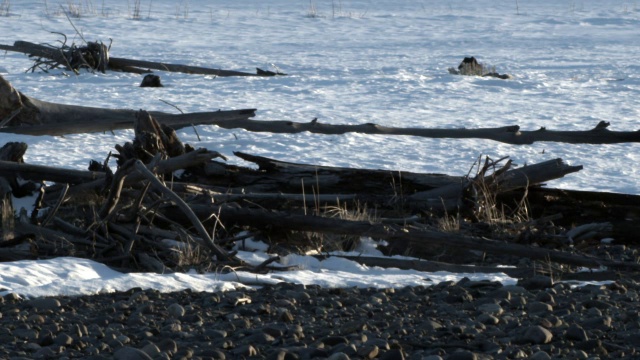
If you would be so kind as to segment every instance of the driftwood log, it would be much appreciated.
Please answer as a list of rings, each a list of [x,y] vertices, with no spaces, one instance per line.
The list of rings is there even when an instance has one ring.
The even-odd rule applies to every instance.
[[[131,128],[133,127],[136,111],[127,109],[109,109],[52,103],[29,97],[12,87],[10,83],[0,76],[0,132],[4,132],[34,135],[62,135],[74,133],[100,132]],[[240,120],[255,116],[255,109],[235,110],[204,112],[181,114],[172,114],[160,112],[149,112],[161,124],[177,128],[201,124],[209,124],[216,121],[225,120]]]
[[[324,124],[314,120],[306,123],[280,120],[253,120],[256,109],[233,110],[179,114],[171,114],[159,112],[150,112],[160,123],[177,129],[188,126],[204,124],[213,125],[228,129],[240,128],[255,132],[292,133],[308,132],[322,134],[342,134],[350,132],[385,135],[403,135],[433,138],[482,138],[510,144],[530,144],[541,141],[556,142],[602,144],[633,142],[640,142],[640,131],[610,131],[608,122],[601,122],[592,129],[584,131],[556,131],[543,128],[533,131],[523,131],[516,125],[496,128],[462,129],[397,128],[370,124],[344,125]],[[131,128],[136,111],[124,109],[110,109],[60,104],[42,101],[26,96],[15,89],[4,79],[0,76],[0,132],[6,132],[33,135],[62,135],[74,133],[100,132]]]
[[[411,248],[432,247],[436,245],[451,246],[529,258],[542,261],[548,261],[593,268],[607,267],[613,269],[640,270],[640,264],[599,259],[582,255],[571,254],[566,252],[540,248],[476,237],[467,236],[423,229],[409,229],[403,226],[359,221],[347,220],[317,216],[301,215],[257,209],[197,205],[193,205],[192,210],[202,218],[206,218],[212,213],[217,213],[221,221],[228,224],[239,223],[257,228],[270,228],[277,226],[288,230],[322,232],[329,233],[364,236],[391,241],[394,245],[403,249]]]
[[[308,132],[323,134],[342,134],[350,132],[357,132],[366,134],[418,136],[432,138],[482,138],[510,144],[530,144],[540,141],[574,143],[606,144],[632,142],[640,142],[640,131],[610,131],[608,122],[601,122],[591,130],[581,131],[556,131],[543,128],[533,131],[522,131],[518,125],[495,128],[464,129],[395,128],[371,124],[345,125],[323,124],[314,119],[307,123],[278,120],[253,120],[256,109],[233,110],[179,114],[171,114],[159,112],[149,112],[160,123],[177,129],[188,126],[204,124],[215,125],[228,129],[240,128],[255,132],[292,133]],[[0,77],[0,132],[6,132],[33,135],[63,135],[73,133],[100,132],[131,128],[136,111],[125,109],[109,109],[52,103],[38,100],[27,96],[14,89],[9,82]]]
[[[16,52],[27,54],[31,57],[43,58],[51,61],[55,64],[51,67],[61,66],[70,70],[77,71],[79,67],[78,63],[90,68],[103,71],[107,69],[114,70],[138,73],[149,73],[151,69],[172,72],[179,72],[193,74],[210,75],[224,77],[234,76],[251,77],[266,77],[285,74],[277,72],[265,71],[261,69],[256,69],[256,73],[217,69],[193,66],[130,59],[113,57],[109,55],[106,46],[100,43],[89,42],[85,47],[79,47],[73,46],[65,48],[60,48],[49,45],[42,45],[24,41],[15,41],[13,45],[8,45],[0,44],[0,50]],[[84,53],[89,52],[93,48],[100,49],[95,53],[102,54],[98,58],[102,61],[96,61],[95,65],[91,65],[92,61],[88,61],[82,57]],[[83,59],[80,62],[72,60],[79,57]]]
[[[282,120],[247,120],[217,121],[212,123],[226,129],[240,128],[255,132],[288,133],[296,133],[307,132],[321,134],[342,134],[352,132],[381,135],[399,135],[416,136],[430,138],[454,138],[459,139],[478,138],[491,140],[510,144],[523,145],[541,141],[552,142],[603,144],[634,142],[640,142],[640,131],[612,131],[608,129],[610,123],[602,121],[591,130],[577,131],[559,131],[542,128],[530,131],[523,130],[517,125],[493,128],[461,129],[409,128],[387,127],[371,123],[350,125],[330,124],[321,123],[315,119],[310,122],[297,122]]]

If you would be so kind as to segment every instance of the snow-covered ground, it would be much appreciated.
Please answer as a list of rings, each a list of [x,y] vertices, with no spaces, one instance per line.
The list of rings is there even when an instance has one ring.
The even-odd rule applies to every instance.
[[[559,1],[545,0],[534,1],[298,0],[224,0],[213,2],[202,0],[140,0],[139,19],[134,19],[136,1],[117,0],[107,2],[79,0],[11,1],[0,2],[0,44],[11,44],[17,40],[54,44],[63,39],[58,33],[67,34],[68,42],[83,43],[74,26],[87,41],[112,42],[111,56],[253,72],[255,67],[286,72],[290,76],[270,78],[227,78],[159,72],[166,88],[138,88],[141,76],[127,73],[82,73],[79,77],[63,71],[24,73],[33,64],[23,53],[0,53],[0,74],[25,94],[46,101],[102,107],[141,109],[178,112],[164,100],[187,112],[221,109],[258,108],[256,119],[306,121],[313,119],[334,124],[372,122],[393,127],[474,128],[519,124],[522,129],[588,130],[602,120],[611,122],[611,130],[635,131],[640,129],[640,2],[623,0]],[[270,134],[199,126],[200,141],[192,129],[180,130],[179,137],[192,145],[219,151],[233,160],[232,150],[290,161],[328,165],[465,175],[479,156],[510,156],[518,165],[561,158],[573,165],[584,165],[584,170],[548,184],[553,187],[639,194],[640,148],[638,144],[582,145],[550,143],[516,146],[484,140],[435,139],[363,135]],[[123,289],[136,277],[115,274],[90,261],[62,259],[57,261],[0,264],[0,287],[28,294],[78,293]],[[120,131],[113,134],[86,134],[61,137],[0,135],[0,142],[23,141],[29,144],[26,162],[84,169],[91,159],[103,160],[114,145],[131,139],[132,131]],[[404,277],[435,278],[432,274],[410,272],[394,278],[395,271],[368,269],[349,263],[328,263],[309,266],[314,276],[286,274],[288,281],[318,281],[327,286],[384,286],[413,284]],[[472,56],[514,77],[510,80],[449,75],[447,68],[456,66],[464,56]],[[166,275],[145,284],[173,288],[224,276]],[[63,12],[80,13],[69,21]],[[350,272],[358,282],[340,277]],[[98,285],[98,278],[105,278],[105,286]],[[184,276],[194,276],[181,283]]]

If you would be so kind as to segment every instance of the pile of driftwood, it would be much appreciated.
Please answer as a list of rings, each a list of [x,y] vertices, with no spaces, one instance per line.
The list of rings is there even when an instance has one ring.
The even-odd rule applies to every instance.
[[[257,165],[257,169],[228,165],[220,153],[183,144],[171,128],[211,122],[226,127],[245,127],[260,131],[297,131],[299,123],[251,120],[254,109],[176,115],[143,111],[111,110],[49,103],[28,97],[0,78],[0,124],[2,131],[32,134],[56,134],[134,127],[135,137],[131,142],[115,145],[116,153],[107,155],[105,160],[92,162],[87,172],[26,164],[22,161],[27,148],[24,143],[9,143],[0,149],[0,193],[2,208],[2,241],[0,245],[0,261],[61,256],[87,257],[124,270],[179,271],[192,268],[203,270],[244,267],[254,271],[266,271],[281,253],[293,251],[351,249],[362,236],[385,241],[387,253],[416,255],[431,261],[406,261],[360,257],[353,259],[363,264],[465,272],[500,271],[519,278],[552,270],[557,275],[579,266],[638,271],[637,262],[590,256],[577,251],[577,245],[599,242],[603,237],[615,237],[617,242],[633,241],[638,221],[625,221],[639,214],[637,196],[547,189],[539,185],[582,169],[557,159],[517,168],[507,159],[480,161],[473,177],[328,167],[290,163],[242,153],[234,154]],[[273,258],[259,266],[248,266],[235,256],[232,245],[249,237],[265,239],[272,247]],[[508,258],[530,258],[543,265],[538,267],[500,268],[477,266],[485,254],[502,257],[500,263],[509,263]],[[591,131],[574,134],[578,140],[637,141],[635,133],[613,133],[600,126]],[[12,209],[11,198],[37,193],[32,210]],[[393,129],[364,125],[387,134],[403,134]],[[446,259],[457,264],[434,262],[447,252],[454,255]],[[331,128],[312,120],[309,128]],[[477,256],[456,256],[462,248]],[[116,159],[117,169],[109,167],[111,157]],[[516,128],[510,136],[524,136]]]
[[[231,245],[248,237],[261,238],[273,245],[273,254],[284,251],[331,250],[348,248],[362,236],[387,241],[389,253],[430,254],[436,249],[454,248],[535,259],[546,263],[538,271],[550,268],[549,263],[621,269],[638,269],[637,264],[590,257],[566,251],[568,242],[576,240],[560,234],[553,222],[561,218],[558,214],[532,219],[508,215],[523,207],[522,201],[504,200],[535,189],[535,185],[582,169],[564,164],[560,159],[514,169],[510,162],[485,160],[474,178],[400,172],[326,167],[290,163],[239,153],[234,154],[258,165],[258,169],[233,166],[217,159],[225,157],[215,151],[193,148],[182,143],[170,127],[160,124],[147,111],[138,111],[134,120],[135,137],[132,142],[115,146],[117,153],[109,155],[104,162],[92,162],[90,171],[78,171],[25,164],[21,159],[28,147],[21,143],[8,143],[0,150],[3,206],[3,240],[0,244],[0,259],[9,260],[63,256],[87,257],[124,270],[178,271],[195,268],[205,271],[226,266],[246,268],[255,271],[266,271],[270,265],[248,266],[234,256]],[[460,271],[497,271],[490,267],[468,267],[431,262],[396,262],[362,257],[355,260],[366,264]],[[14,219],[10,195],[20,196],[39,192],[31,213],[18,209],[19,217]],[[441,226],[449,215],[456,215],[458,231],[448,232]],[[533,275],[533,268],[500,269],[514,276]],[[591,239],[612,231],[609,225],[601,229],[591,226]],[[110,156],[117,160],[117,169],[113,172],[108,165]],[[505,198],[498,204],[500,193]]]
[[[0,50],[24,53],[35,59],[30,71],[41,70],[47,72],[54,69],[62,68],[77,74],[82,69],[104,72],[110,70],[144,74],[157,70],[224,77],[232,76],[253,77],[267,77],[286,74],[279,71],[270,71],[257,68],[255,73],[230,70],[216,69],[202,67],[120,58],[110,56],[111,43],[108,47],[102,42],[85,42],[85,45],[78,46],[74,44],[67,45],[67,39],[65,35],[63,40],[59,46],[47,44],[37,44],[25,41],[15,41],[13,45],[0,44]]]

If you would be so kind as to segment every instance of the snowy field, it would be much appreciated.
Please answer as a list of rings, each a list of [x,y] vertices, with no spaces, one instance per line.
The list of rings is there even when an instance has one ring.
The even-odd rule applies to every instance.
[[[334,124],[374,123],[396,127],[472,128],[520,125],[523,130],[589,130],[600,121],[611,121],[611,130],[632,131],[640,130],[640,2],[622,0],[532,1],[308,0],[141,1],[137,20],[134,1],[61,0],[33,1],[0,1],[0,44],[12,44],[17,40],[54,44],[66,34],[69,42],[83,43],[73,24],[87,41],[113,42],[110,56],[254,72],[256,67],[290,74],[284,78],[224,78],[159,72],[166,88],[138,88],[142,76],[124,73],[82,73],[79,77],[64,71],[24,73],[33,63],[21,53],[0,53],[0,74],[20,91],[37,99],[79,105],[178,112],[164,100],[187,112],[245,108],[258,108],[256,119],[306,121],[313,119]],[[192,129],[180,130],[179,137],[194,146],[220,151],[234,162],[233,150],[301,163],[465,175],[479,156],[510,157],[520,165],[561,158],[573,165],[584,165],[584,170],[548,184],[552,187],[640,194],[639,144],[581,145],[550,143],[516,146],[485,140],[435,139],[363,135],[269,134],[200,126],[200,142]],[[103,160],[114,145],[132,139],[132,131],[120,131],[113,134],[86,134],[61,137],[0,135],[0,142],[21,141],[30,144],[25,159],[29,163],[85,169],[91,159]],[[81,290],[84,273],[98,274],[89,283],[100,277],[99,265],[82,260],[70,265],[33,263],[0,264],[0,287],[38,295],[64,291],[64,280]],[[410,285],[390,277],[392,272],[369,269],[359,274],[354,264],[317,264],[296,279],[293,273],[286,281],[309,282],[308,273],[326,286],[397,286]],[[510,80],[449,75],[447,68],[456,66],[467,55],[514,77]],[[54,287],[32,282],[20,271],[38,273],[38,279],[61,279]],[[349,273],[359,282],[322,280],[319,275]],[[433,278],[432,274],[418,273],[419,279]],[[64,12],[79,16],[67,20]],[[86,292],[99,292],[93,284]],[[49,271],[53,267],[67,276]],[[155,286],[174,282],[161,280]],[[117,287],[105,284],[103,291]],[[104,272],[107,279],[119,278]]]

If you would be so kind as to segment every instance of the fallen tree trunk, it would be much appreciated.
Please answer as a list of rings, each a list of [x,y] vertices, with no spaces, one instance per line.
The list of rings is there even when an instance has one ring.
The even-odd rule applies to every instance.
[[[239,224],[261,229],[269,229],[275,227],[282,229],[297,231],[364,236],[389,241],[393,247],[418,249],[432,247],[436,245],[475,250],[504,255],[510,255],[544,261],[549,261],[564,264],[594,268],[604,267],[614,269],[627,269],[636,271],[640,270],[640,264],[607,260],[543,248],[539,248],[489,239],[435,231],[410,229],[401,226],[363,221],[353,221],[315,216],[299,215],[283,212],[223,206],[192,205],[193,211],[202,219],[208,219],[212,213],[218,214],[217,217],[225,224]],[[180,213],[175,213],[171,217],[177,217]]]
[[[14,133],[32,135],[62,135],[76,133],[101,132],[132,128],[134,123],[137,111],[128,109],[109,109],[52,103],[35,99],[27,96],[14,89],[9,82],[0,76],[0,132]],[[162,124],[176,128],[180,128],[193,125],[204,124],[225,120],[240,120],[255,116],[255,109],[244,109],[240,110],[234,110],[178,114],[172,114],[160,112],[149,112],[152,116]]]
[[[246,119],[237,121],[223,121],[215,122],[215,125],[228,129],[240,128],[255,132],[288,133],[298,133],[307,131],[311,133],[336,135],[353,132],[365,134],[388,135],[404,135],[431,138],[454,138],[459,139],[478,138],[487,139],[510,144],[524,145],[542,141],[551,142],[602,144],[640,142],[640,131],[612,131],[607,129],[610,123],[602,121],[593,129],[584,131],[556,131],[543,128],[533,131],[524,131],[517,125],[494,128],[462,129],[399,128],[383,126],[371,123],[350,125],[346,124],[325,124],[314,120],[306,123],[281,120],[254,120]]]
[[[105,174],[101,172],[87,171],[61,168],[39,165],[26,164],[0,160],[0,176],[19,176],[23,179],[37,182],[46,181],[50,181],[60,183],[64,183],[77,184],[104,178]]]
[[[342,134],[350,132],[369,134],[418,136],[432,138],[482,138],[512,144],[531,144],[539,141],[577,143],[604,144],[631,142],[640,142],[640,131],[628,132],[611,131],[607,129],[610,124],[602,121],[592,130],[582,131],[556,131],[544,129],[533,131],[521,131],[518,125],[495,128],[462,129],[395,128],[371,124],[341,125],[323,124],[314,120],[308,123],[276,120],[253,120],[256,109],[235,110],[179,114],[171,114],[160,112],[150,112],[160,123],[176,128],[202,124],[215,125],[228,129],[240,128],[256,132],[287,133],[298,133],[306,131],[322,134]],[[6,132],[33,135],[62,135],[74,133],[98,132],[132,128],[135,111],[126,109],[110,109],[51,103],[31,98],[15,90],[7,81],[0,77],[0,94],[7,99],[0,102],[0,132]]]
[[[465,193],[473,184],[473,179],[439,174],[422,174],[409,172],[378,170],[345,168],[310,165],[287,162],[238,152],[233,153],[240,158],[255,163],[259,166],[258,170],[239,168],[215,162],[208,163],[204,169],[209,178],[200,180],[219,186],[229,185],[240,188],[247,192],[285,191],[290,192],[303,190],[310,193],[320,191],[324,193],[385,194],[390,198],[395,194],[414,209],[429,209],[433,211],[451,211],[461,208]],[[500,174],[487,176],[482,179],[482,187],[490,183],[498,193],[537,185],[582,170],[583,166],[570,166],[558,158],[540,163],[511,169]]]
[[[217,69],[193,66],[146,61],[137,60],[122,58],[110,57],[109,62],[109,66],[113,69],[120,69],[124,70],[130,67],[139,67],[165,71],[172,72],[178,72],[190,74],[210,75],[224,77],[238,76],[245,77],[263,77],[272,76],[265,72],[258,71],[255,73],[251,73],[238,71]]]
[[[271,72],[258,70],[256,73],[217,69],[176,64],[137,60],[107,56],[104,59],[108,61],[107,68],[134,73],[151,72],[149,69],[145,71],[141,68],[160,70],[171,72],[179,72],[191,74],[211,75],[223,77],[235,76],[252,77],[262,77],[278,75],[284,75]],[[65,67],[69,68],[69,60],[63,49],[58,48],[51,46],[37,44],[25,41],[15,41],[13,45],[6,45],[0,44],[0,50],[19,52],[32,56],[49,59]]]
[[[466,206],[461,203],[468,187],[474,186],[471,179],[438,174],[425,174],[406,172],[306,165],[287,162],[236,152],[239,157],[261,164],[258,169],[243,168],[211,160],[223,156],[218,152],[201,149],[160,161],[157,165],[157,172],[163,174],[186,168],[204,166],[205,175],[190,179],[196,184],[189,192],[205,194],[221,201],[258,201],[275,202],[298,201],[320,204],[340,202],[366,203],[381,210],[407,205],[418,211],[426,210],[438,212],[458,210]],[[38,182],[43,181],[77,184],[69,189],[69,193],[75,195],[85,192],[93,193],[104,186],[105,174],[101,172],[65,169],[43,166],[0,161],[0,174],[18,174],[24,179]],[[485,182],[495,181],[497,194],[519,188],[527,188],[581,170],[583,166],[568,166],[560,158],[505,171],[497,179],[487,175]],[[134,174],[127,177],[126,184],[130,185],[139,181],[140,177]],[[47,192],[46,198],[49,203],[58,197],[56,190]],[[176,185],[188,192],[189,184],[182,184],[178,181]],[[116,146],[121,150],[129,147]]]
[[[440,174],[430,174],[383,170],[363,169],[323,166],[295,163],[278,160],[239,152],[233,152],[237,156],[246,161],[252,162],[258,165],[258,170],[229,166],[218,163],[209,163],[205,168],[205,172],[211,179],[228,185],[230,181],[238,183],[246,189],[251,190],[255,189],[260,192],[271,191],[280,191],[296,192],[302,189],[310,193],[315,190],[325,193],[363,193],[363,190],[370,193],[392,193],[400,190],[393,187],[401,188],[405,193],[441,187],[454,183],[463,183],[463,177]]]

